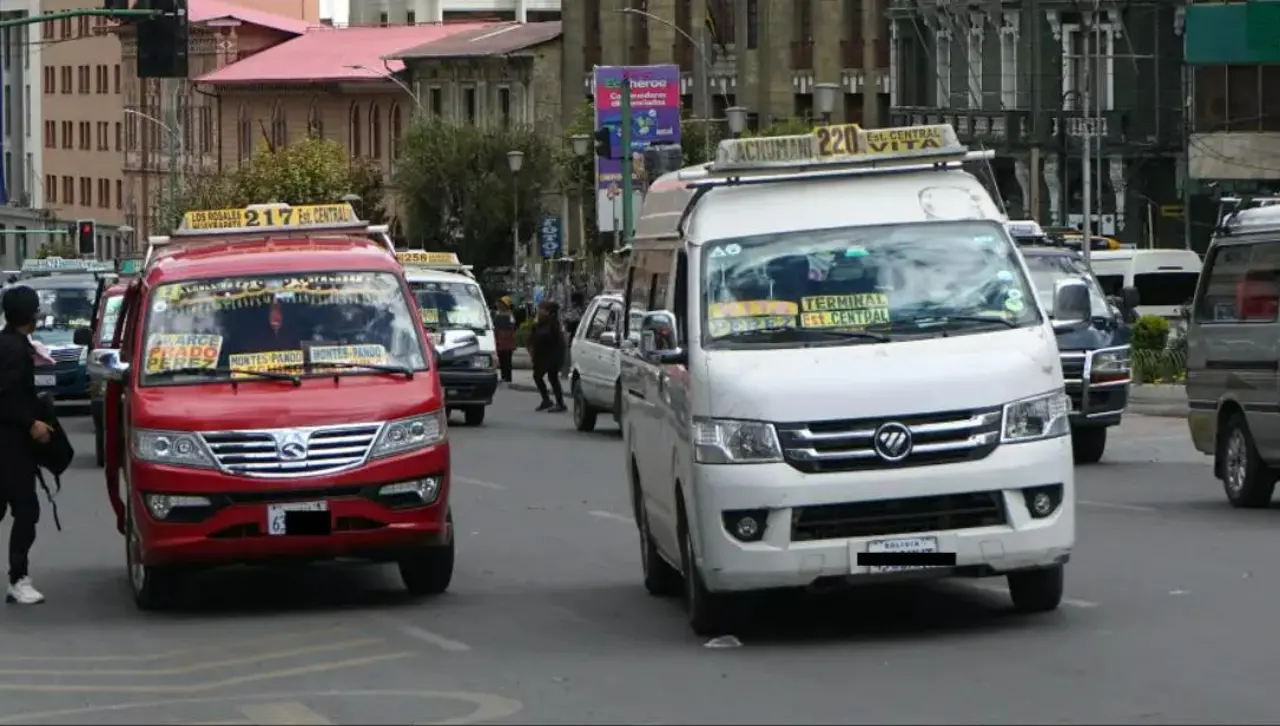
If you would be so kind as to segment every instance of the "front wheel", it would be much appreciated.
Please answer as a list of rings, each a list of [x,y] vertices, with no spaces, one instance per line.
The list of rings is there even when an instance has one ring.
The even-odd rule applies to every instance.
[[[1057,609],[1062,601],[1064,588],[1064,566],[1059,565],[1048,568],[1010,573],[1007,577],[1010,594],[1015,608],[1022,612],[1031,613],[1047,612]]]
[[[486,414],[486,406],[472,406],[464,409],[464,418],[466,426],[479,426],[483,424]]]
[[[679,527],[681,538],[680,551],[683,576],[685,605],[689,622],[692,629],[698,636],[717,636],[725,633],[730,624],[729,595],[710,592],[706,587],[697,565],[692,536],[683,505],[681,503],[679,514]]]
[[[575,427],[578,431],[589,432],[594,430],[597,419],[597,413],[586,400],[581,384],[580,379],[575,376],[572,383],[573,415]]]
[[[1103,455],[1107,440],[1107,429],[1100,427],[1095,428],[1084,428],[1073,430],[1071,435],[1072,437],[1073,457],[1076,464],[1091,464],[1099,462]]]
[[[440,595],[450,587],[455,561],[455,549],[452,517],[451,512],[447,516],[448,540],[446,544],[423,548],[401,558],[398,562],[398,568],[405,587],[412,594],[418,596]]]
[[[133,522],[131,505],[126,512],[126,558],[129,581],[135,604],[140,610],[151,611],[167,609],[176,601],[180,586],[178,573],[175,569],[150,566],[143,563],[141,541]]]
[[[1219,458],[1224,490],[1231,505],[1238,508],[1264,508],[1270,505],[1277,482],[1276,474],[1265,465],[1257,451],[1243,415],[1235,412],[1227,420],[1219,441]]]

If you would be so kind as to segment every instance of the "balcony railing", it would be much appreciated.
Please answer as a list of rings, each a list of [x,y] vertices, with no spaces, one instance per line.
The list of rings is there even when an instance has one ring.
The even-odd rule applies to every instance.
[[[952,124],[961,143],[1003,146],[1026,143],[1031,139],[1030,112],[1020,111],[953,110],[927,107],[892,107],[889,116],[889,126],[915,126],[935,124]]]

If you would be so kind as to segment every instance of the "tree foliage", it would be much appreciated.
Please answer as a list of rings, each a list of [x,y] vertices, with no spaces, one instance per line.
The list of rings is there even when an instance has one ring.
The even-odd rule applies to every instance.
[[[185,211],[197,209],[237,208],[270,202],[281,202],[293,205],[331,203],[353,193],[362,199],[356,206],[362,218],[376,224],[386,222],[384,180],[377,162],[366,158],[351,159],[342,145],[330,140],[308,137],[280,149],[261,148],[245,163],[236,168],[218,173],[196,173],[187,175],[176,195],[174,209],[165,209],[162,215],[162,231],[173,229]]]
[[[512,264],[512,222],[517,216],[519,240],[526,245],[532,238],[543,211],[544,195],[559,191],[555,149],[533,127],[517,126],[494,129],[455,125],[432,119],[416,119],[406,134],[394,181],[401,217],[406,227],[410,244],[424,249],[456,252],[468,263],[482,269]],[[509,169],[509,151],[523,152],[523,167],[517,175]]]
[[[75,259],[81,257],[76,242],[69,240],[58,240],[42,246],[35,251],[35,258],[39,259],[54,258]]]

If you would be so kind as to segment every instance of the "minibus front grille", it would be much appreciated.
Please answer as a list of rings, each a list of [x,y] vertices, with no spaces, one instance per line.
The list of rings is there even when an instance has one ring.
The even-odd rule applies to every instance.
[[[955,463],[982,459],[989,455],[999,443],[1002,412],[999,407],[941,413],[777,425],[786,463],[801,471],[810,474],[897,468]],[[884,447],[876,445],[877,434],[895,429],[909,432],[909,445],[906,455],[899,458],[885,455]]]
[[[359,466],[365,461],[382,425],[374,423],[288,429],[211,432],[202,434],[205,443],[220,468],[229,473],[242,476],[265,478],[296,478],[335,472]]]
[[[940,532],[1005,525],[1007,520],[1001,492],[987,491],[898,499],[843,503],[793,508],[791,541],[798,542],[861,537],[904,535],[926,532]]]

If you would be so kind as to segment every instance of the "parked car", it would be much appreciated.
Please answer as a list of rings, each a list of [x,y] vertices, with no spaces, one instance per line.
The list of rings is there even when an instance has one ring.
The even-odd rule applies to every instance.
[[[623,299],[621,293],[605,293],[594,298],[588,306],[572,340],[570,378],[575,428],[581,431],[593,431],[599,414],[608,412],[616,422],[619,414],[620,391],[619,374],[619,336]],[[637,310],[632,313],[632,330],[638,331],[643,312]],[[638,341],[638,332],[632,336],[631,344]]]

